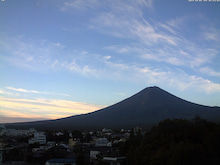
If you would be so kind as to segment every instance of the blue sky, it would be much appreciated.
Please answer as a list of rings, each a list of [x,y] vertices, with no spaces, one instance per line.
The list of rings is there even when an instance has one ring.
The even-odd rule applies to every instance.
[[[31,0],[0,0],[0,73],[1,77],[0,86],[0,122],[17,121],[27,121],[39,119],[57,118],[90,112],[115,103],[149,86],[157,86],[187,100],[205,105],[220,106],[220,2],[190,2],[186,0],[125,0]]]

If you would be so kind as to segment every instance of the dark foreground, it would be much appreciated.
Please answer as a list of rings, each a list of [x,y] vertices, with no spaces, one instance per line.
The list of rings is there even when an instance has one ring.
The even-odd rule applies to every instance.
[[[149,131],[145,131],[140,128],[135,128],[131,130],[115,130],[107,129],[88,131],[82,132],[84,131],[53,130],[45,131],[46,143],[42,144],[37,143],[33,144],[28,144],[28,140],[34,135],[18,136],[14,137],[6,135],[1,135],[0,144],[1,144],[2,164],[45,164],[46,162],[49,164],[53,161],[71,161],[72,164],[81,165],[97,164],[98,165],[115,165],[113,164],[122,165],[193,165],[197,164],[204,165],[220,165],[220,125],[218,124],[206,121],[196,117],[195,119],[190,121],[188,120],[177,119],[171,120],[168,119],[161,122]]]

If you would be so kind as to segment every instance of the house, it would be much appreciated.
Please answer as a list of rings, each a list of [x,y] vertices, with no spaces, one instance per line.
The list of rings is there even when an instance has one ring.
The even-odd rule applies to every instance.
[[[98,151],[90,151],[90,160],[93,159],[97,159],[98,157],[97,156],[102,152]]]
[[[95,143],[95,146],[98,147],[105,147],[106,146],[111,147],[112,146],[111,142],[109,142],[107,138],[98,138]]]
[[[114,149],[111,147],[103,146],[105,147],[97,147],[93,146],[95,147],[90,147],[89,151],[90,150],[89,154],[90,162],[94,162],[92,163],[96,164],[95,162],[99,161],[104,157],[102,156],[111,155],[111,153],[115,153]]]
[[[102,162],[104,162],[110,165],[122,165],[126,163],[126,157],[103,157]]]
[[[67,158],[65,159],[51,159],[46,162],[45,165],[76,165],[76,163],[75,159],[70,158],[72,159]]]
[[[61,132],[57,132],[56,135],[57,136],[63,136],[65,134]]]
[[[56,144],[56,142],[52,141],[48,141],[47,144],[48,147],[54,147]]]
[[[36,132],[35,134],[34,132],[34,137],[30,139],[29,139],[28,143],[31,144],[37,143],[42,144],[46,144],[46,134],[45,136],[43,132]]]
[[[111,129],[103,128],[102,131],[104,133],[111,133],[113,131]]]

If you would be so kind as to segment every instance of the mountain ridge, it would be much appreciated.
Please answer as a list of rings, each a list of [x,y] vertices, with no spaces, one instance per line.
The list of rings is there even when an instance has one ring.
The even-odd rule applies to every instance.
[[[31,122],[19,123],[6,124],[6,126],[11,127],[26,127],[28,128],[33,127],[40,128],[38,127],[47,128],[60,128],[81,129],[104,128],[102,127],[117,128],[121,128],[152,125],[157,123],[162,120],[169,118],[178,118],[191,119],[196,116],[200,116],[202,118],[213,121],[218,121],[220,118],[220,107],[212,107],[198,104],[187,101],[176,96],[158,87],[155,86],[144,89],[128,98],[125,99],[117,103],[99,110],[85,114],[77,115],[59,119],[53,120]]]

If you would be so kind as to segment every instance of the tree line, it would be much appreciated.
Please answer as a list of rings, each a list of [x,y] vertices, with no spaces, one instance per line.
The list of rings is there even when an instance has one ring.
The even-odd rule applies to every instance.
[[[126,155],[128,160],[128,165],[193,165],[197,164],[204,165],[220,165],[220,125],[215,123],[209,122],[198,117],[190,121],[188,120],[179,119],[175,119],[171,120],[169,119],[162,121],[148,132],[143,135],[140,132],[136,135],[132,132],[130,137],[128,141],[121,146],[121,150],[122,154]]]

